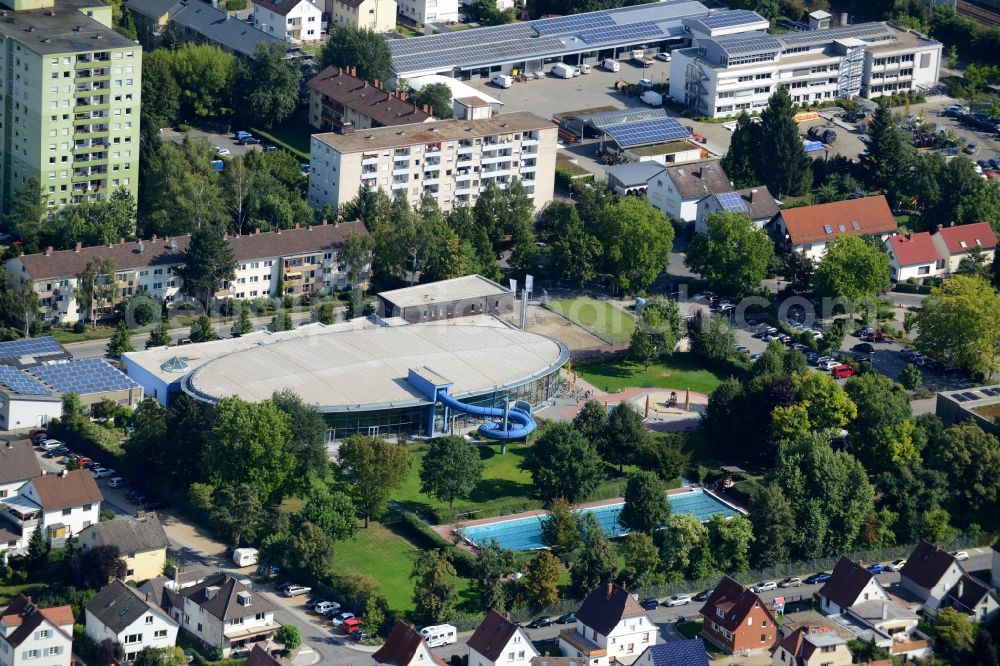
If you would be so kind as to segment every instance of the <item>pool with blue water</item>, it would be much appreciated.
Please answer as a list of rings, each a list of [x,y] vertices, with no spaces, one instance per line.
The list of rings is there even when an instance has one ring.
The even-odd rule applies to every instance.
[[[517,551],[533,550],[545,547],[541,540],[541,528],[544,515],[506,520],[463,528],[459,531],[463,537],[474,544],[481,544],[495,537],[501,547]],[[699,488],[694,488],[689,491],[667,496],[673,513],[687,513],[692,514],[702,521],[706,521],[712,516],[718,514],[730,517],[738,513],[733,507]],[[620,537],[627,532],[618,522],[618,517],[624,505],[624,502],[597,507],[580,509],[581,513],[592,513],[609,538]]]

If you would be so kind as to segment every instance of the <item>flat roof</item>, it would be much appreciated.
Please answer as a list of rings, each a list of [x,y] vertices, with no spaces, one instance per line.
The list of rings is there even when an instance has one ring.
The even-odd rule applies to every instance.
[[[404,39],[389,39],[388,43],[393,57],[393,68],[398,75],[408,77],[416,74],[446,72],[552,57],[577,52],[592,51],[614,45],[631,45],[684,37],[683,18],[708,15],[708,8],[700,2],[689,0],[664,0],[647,4],[504,25]]]
[[[500,134],[548,129],[557,130],[556,125],[530,112],[516,112],[475,120],[451,119],[397,127],[388,127],[360,130],[348,134],[330,133],[312,134],[312,139],[328,145],[342,154],[421,144],[436,143]]]
[[[183,390],[201,401],[213,403],[235,394],[248,401],[266,400],[277,390],[290,389],[323,412],[342,412],[409,407],[429,404],[428,400],[406,381],[410,369],[427,368],[452,382],[451,394],[459,398],[519,385],[554,371],[567,361],[570,353],[564,345],[548,337],[513,329],[494,319],[491,326],[467,325],[460,319],[437,323],[329,333],[291,339],[228,354],[203,364],[184,380]]]
[[[480,275],[469,275],[456,278],[378,293],[378,297],[388,301],[400,308],[484,297],[511,293],[510,289]]]
[[[59,0],[54,6],[41,9],[16,11],[6,10],[0,24],[0,35],[18,42],[41,55],[96,51],[126,48],[140,49],[138,43],[127,39],[98,21],[84,14],[83,10],[101,7],[104,3],[81,0]]]

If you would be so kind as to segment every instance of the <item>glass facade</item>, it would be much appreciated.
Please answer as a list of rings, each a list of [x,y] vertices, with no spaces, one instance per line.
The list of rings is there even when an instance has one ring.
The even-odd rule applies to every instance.
[[[426,435],[427,413],[429,406],[412,406],[377,410],[361,410],[350,412],[327,412],[324,416],[330,428],[329,437],[333,440],[340,440],[353,435],[402,436],[422,434]],[[535,408],[540,406],[555,395],[563,381],[557,368],[546,375],[520,385],[473,396],[456,396],[460,401],[479,406],[502,407],[508,397],[513,401],[523,401]],[[447,429],[461,432],[479,425],[483,419],[469,415],[451,412]],[[441,404],[435,404],[435,433],[445,432],[445,407]]]

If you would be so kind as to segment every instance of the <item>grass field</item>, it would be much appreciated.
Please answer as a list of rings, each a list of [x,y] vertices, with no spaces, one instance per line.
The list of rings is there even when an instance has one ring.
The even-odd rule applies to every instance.
[[[549,301],[548,308],[575,323],[605,341],[611,343],[628,342],[635,327],[636,321],[634,317],[606,302],[587,297]]]
[[[713,371],[703,367],[695,356],[689,353],[675,353],[665,362],[656,362],[646,369],[640,364],[628,361],[623,354],[592,361],[582,361],[573,365],[573,370],[577,372],[586,380],[599,389],[611,392],[630,387],[659,388],[667,388],[681,390],[689,389],[696,392],[709,394],[723,379]]]

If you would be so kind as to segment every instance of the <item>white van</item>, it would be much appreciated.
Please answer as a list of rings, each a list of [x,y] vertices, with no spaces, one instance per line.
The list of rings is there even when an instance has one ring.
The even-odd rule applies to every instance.
[[[574,67],[562,63],[554,65],[551,72],[554,76],[566,79],[572,78],[578,70]]]
[[[419,632],[425,639],[430,648],[453,644],[457,641],[457,631],[455,626],[448,624],[428,626],[424,628]]]
[[[235,564],[239,567],[244,567],[256,565],[258,561],[258,550],[253,548],[236,548],[233,552],[232,558]]]
[[[513,80],[511,76],[500,74],[495,74],[491,80],[491,83],[497,87],[506,89],[512,87]]]
[[[620,70],[620,62],[614,59],[609,58],[601,61],[601,67],[607,71],[616,72]]]

